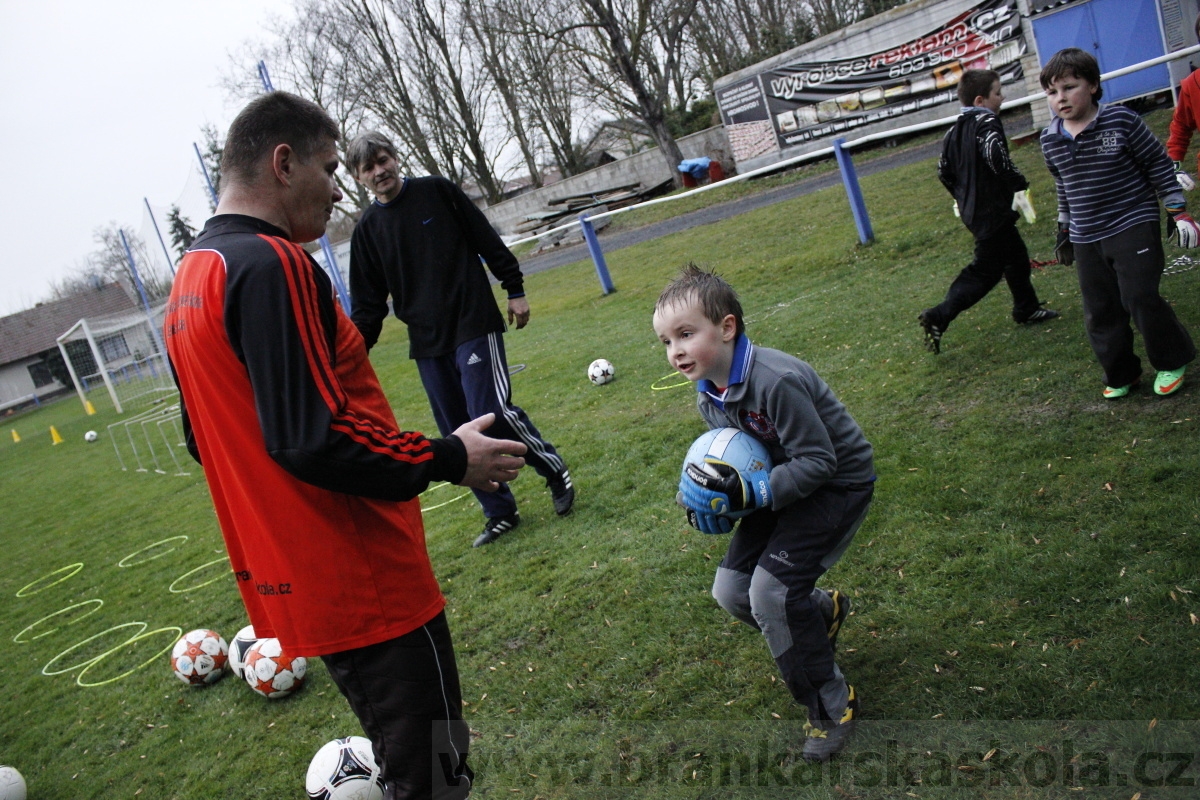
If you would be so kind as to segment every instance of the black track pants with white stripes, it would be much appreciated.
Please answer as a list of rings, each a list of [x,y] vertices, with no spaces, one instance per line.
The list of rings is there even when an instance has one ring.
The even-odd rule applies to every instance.
[[[524,411],[511,403],[511,391],[502,334],[493,333],[460,344],[453,355],[416,359],[418,370],[441,434],[447,436],[464,423],[488,413],[495,413],[496,421],[485,433],[493,438],[517,440],[527,445],[526,463],[545,479],[557,477],[565,471],[565,464],[551,443],[545,440]],[[515,499],[506,484],[494,493],[473,490],[488,519],[509,515],[517,511]]]

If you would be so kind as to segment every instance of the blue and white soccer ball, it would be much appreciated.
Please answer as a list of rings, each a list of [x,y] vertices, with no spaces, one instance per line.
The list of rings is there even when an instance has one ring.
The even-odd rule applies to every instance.
[[[752,473],[771,469],[771,462],[767,447],[759,439],[737,428],[728,427],[709,430],[696,439],[690,447],[684,460],[680,479],[688,480],[686,473],[688,464],[695,464],[703,470],[706,459],[710,458],[728,463],[738,471],[744,478]],[[748,509],[729,513],[722,515],[734,519],[749,515],[755,509]]]
[[[363,736],[350,736],[328,742],[319,749],[311,761],[306,775],[305,786],[308,797],[314,800],[384,800],[384,787],[380,768],[375,758],[371,742]]]

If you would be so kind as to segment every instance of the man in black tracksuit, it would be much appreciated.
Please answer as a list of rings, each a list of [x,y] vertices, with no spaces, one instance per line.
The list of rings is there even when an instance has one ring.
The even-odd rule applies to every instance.
[[[1028,189],[1028,182],[1011,161],[998,112],[1003,101],[1000,76],[993,70],[967,70],[959,83],[958,95],[963,107],[960,117],[944,139],[942,155],[938,165],[938,178],[954,197],[962,221],[975,237],[974,260],[956,277],[942,303],[919,314],[929,350],[940,353],[940,341],[950,322],[985,296],[1004,277],[1013,297],[1013,320],[1022,324],[1042,322],[1059,316],[1058,312],[1042,308],[1030,279],[1031,268],[1028,253],[1015,225],[1019,215],[1013,208],[1015,193]]]
[[[508,322],[524,328],[530,313],[518,262],[483,215],[457,186],[443,177],[410,178],[400,175],[395,146],[381,134],[373,131],[356,139],[348,148],[347,163],[357,180],[374,193],[377,200],[364,212],[352,236],[350,279],[354,322],[370,349],[378,339],[390,295],[395,316],[407,324],[411,358],[415,360],[438,427],[447,435],[465,422],[492,412],[497,420],[487,432],[490,436],[521,441],[527,446],[526,461],[547,481],[557,515],[570,513],[575,494],[567,467],[553,446],[544,439],[523,410],[512,404],[503,340],[505,322],[495,303],[483,261],[508,294]],[[478,548],[519,525],[516,501],[507,485],[493,493],[475,491],[486,518],[485,528],[474,543]]]

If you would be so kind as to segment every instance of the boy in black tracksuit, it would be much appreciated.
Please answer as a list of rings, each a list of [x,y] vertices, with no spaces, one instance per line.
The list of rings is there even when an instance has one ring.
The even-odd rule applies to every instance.
[[[1058,312],[1042,308],[1030,279],[1031,270],[1028,253],[1015,225],[1019,215],[1014,209],[1014,194],[1028,189],[1028,182],[1011,161],[998,112],[1003,99],[999,74],[991,70],[967,70],[960,81],[958,95],[964,109],[945,139],[937,177],[954,197],[962,221],[975,237],[974,259],[955,279],[941,304],[921,312],[918,319],[925,333],[927,347],[934,353],[940,352],[940,341],[950,322],[985,296],[1004,277],[1013,296],[1013,320],[1022,324],[1042,322],[1059,316]]]

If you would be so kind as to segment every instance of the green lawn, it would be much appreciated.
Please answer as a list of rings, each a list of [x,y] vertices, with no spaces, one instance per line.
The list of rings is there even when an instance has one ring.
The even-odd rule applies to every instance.
[[[972,250],[929,161],[863,180],[878,242],[860,248],[841,187],[607,255],[618,292],[602,297],[589,262],[530,276],[531,325],[506,337],[515,398],[570,463],[580,497],[570,518],[555,518],[547,491],[532,471],[514,483],[524,523],[493,546],[471,549],[482,516],[456,486],[431,489],[426,520],[431,556],[449,602],[482,797],[960,797],[973,779],[993,797],[1079,796],[1070,783],[1103,787],[1084,796],[1194,797],[1195,788],[1166,785],[1170,759],[1133,762],[1149,746],[1194,753],[1200,727],[1197,661],[1200,377],[1167,400],[1144,391],[1114,404],[1100,399],[1101,375],[1085,340],[1077,284],[1071,271],[1055,265],[1034,276],[1038,291],[1064,318],[1030,328],[1013,325],[1003,286],[952,324],[937,358],[923,350],[915,314],[938,301]],[[33,798],[228,798],[300,796],[308,759],[324,741],[360,731],[319,662],[301,693],[270,703],[231,680],[194,690],[172,678],[165,653],[179,630],[211,626],[229,638],[246,623],[199,468],[186,477],[119,470],[106,426],[117,419],[107,405],[89,419],[74,398],[6,421],[0,440],[3,488],[0,760],[22,770]],[[703,427],[690,388],[651,389],[675,383],[649,324],[654,298],[687,259],[716,268],[740,290],[752,339],[810,361],[851,409],[875,447],[879,482],[874,506],[854,545],[825,581],[851,593],[855,610],[840,638],[839,664],[862,694],[865,724],[856,750],[822,773],[794,764],[803,712],[783,689],[760,634],[730,620],[707,593],[728,539],[689,530],[673,500],[682,453]],[[392,319],[372,357],[403,426],[435,430],[400,326]],[[1052,185],[1035,146],[1013,154],[1031,180],[1040,222],[1020,228],[1035,259],[1053,256]],[[1200,270],[1165,277],[1162,289],[1193,334],[1200,336]],[[598,356],[617,365],[613,384],[592,388],[584,370]],[[1041,788],[1041,759],[1072,760],[1076,771]],[[912,756],[906,769],[870,769],[890,745]],[[89,428],[102,432],[96,445],[82,441]],[[51,424],[66,442],[50,445]]]

